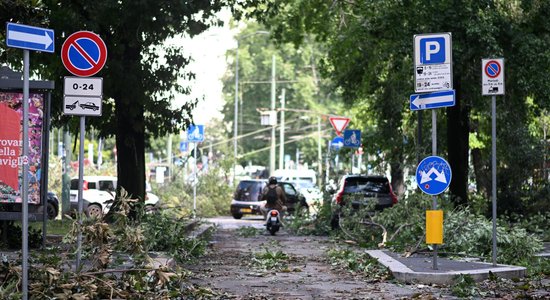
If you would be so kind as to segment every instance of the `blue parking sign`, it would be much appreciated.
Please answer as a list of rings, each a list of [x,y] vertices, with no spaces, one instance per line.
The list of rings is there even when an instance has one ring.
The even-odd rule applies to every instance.
[[[434,37],[432,38],[424,38],[420,40],[420,60],[422,64],[432,64],[445,63],[446,57],[446,45],[444,37]]]

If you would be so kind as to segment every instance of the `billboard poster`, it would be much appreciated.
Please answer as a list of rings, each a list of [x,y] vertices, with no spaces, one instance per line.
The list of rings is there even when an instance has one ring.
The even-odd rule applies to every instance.
[[[23,111],[23,93],[10,93],[0,92],[0,203],[22,203],[21,194],[23,163],[28,163],[29,167],[28,178],[28,183],[29,189],[28,193],[29,199],[29,204],[40,204],[40,182],[42,151],[42,137],[44,117],[44,98],[42,94],[29,94],[29,101],[28,128],[29,146],[28,157],[25,161],[21,158],[23,149],[22,134],[23,125],[22,121]]]

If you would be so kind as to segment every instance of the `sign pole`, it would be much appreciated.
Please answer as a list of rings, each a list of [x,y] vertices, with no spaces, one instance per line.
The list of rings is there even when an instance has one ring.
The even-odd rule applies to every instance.
[[[435,156],[437,155],[437,117],[436,110],[432,108],[432,155]],[[438,248],[437,244],[433,244],[433,269],[436,270],[438,269],[437,262],[437,256]],[[433,210],[437,210],[437,196],[433,195],[435,196],[432,196],[432,208]]]
[[[493,227],[492,238],[492,258],[493,266],[496,266],[497,262],[497,242],[496,229],[497,203],[496,176],[496,97],[494,94],[492,97],[492,223]]]
[[[76,263],[76,267],[75,272],[79,272],[80,268],[81,260],[82,236],[82,225],[83,203],[83,175],[84,171],[83,168],[84,146],[85,124],[85,116],[80,116],[80,139],[78,163],[79,165],[79,177],[78,200],[78,227],[77,244]]]
[[[29,170],[28,165],[28,152],[29,148],[28,127],[28,115],[29,105],[28,101],[29,97],[29,50],[23,50],[24,77],[23,96],[23,132],[22,136],[23,140],[22,167],[22,185],[21,189],[22,205],[22,283],[22,299],[28,299],[28,253],[29,255],[28,246],[28,174]]]
[[[194,162],[193,181],[193,219],[197,218],[196,217],[196,187],[198,182],[197,171],[197,151],[198,151],[197,147],[198,143],[196,141],[194,144]]]

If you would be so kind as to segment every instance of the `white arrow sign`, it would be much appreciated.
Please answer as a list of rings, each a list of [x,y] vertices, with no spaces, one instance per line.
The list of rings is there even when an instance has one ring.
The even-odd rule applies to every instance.
[[[421,179],[420,184],[433,180],[438,181],[443,183],[447,183],[447,181],[445,175],[443,171],[439,172],[434,168],[433,167],[426,173],[420,170],[421,175]],[[436,174],[436,178],[432,179],[431,176],[432,174]]]
[[[20,48],[23,49],[41,51],[53,53],[54,51],[54,32],[52,29],[48,29],[7,22],[7,28],[6,43],[8,47]]]
[[[416,110],[429,109],[442,107],[455,106],[455,92],[453,89],[448,91],[437,92],[425,94],[414,94],[410,96],[410,110]]]
[[[30,42],[44,45],[44,48],[48,48],[51,44],[53,41],[50,37],[45,31],[43,35],[39,35],[28,33],[16,31],[8,31],[8,39],[19,40],[17,41],[26,42]]]

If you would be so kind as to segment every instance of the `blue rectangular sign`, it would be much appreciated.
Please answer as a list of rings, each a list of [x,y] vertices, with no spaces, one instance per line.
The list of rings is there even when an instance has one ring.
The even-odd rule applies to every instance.
[[[187,135],[187,141],[190,142],[200,142],[204,141],[204,125],[192,125],[188,128]]]
[[[8,22],[6,28],[6,45],[9,47],[53,53],[55,48],[54,31],[53,29],[48,29],[13,23]]]
[[[412,94],[410,97],[410,109],[414,111],[415,110],[431,109],[436,108],[454,106],[455,104],[455,90],[449,90],[447,91],[435,92],[431,93],[421,94]]]
[[[343,135],[344,133],[343,139],[344,141],[343,146],[346,147],[355,148],[359,148],[361,145],[361,131],[359,130],[354,130],[348,129],[350,130],[344,130]]]

